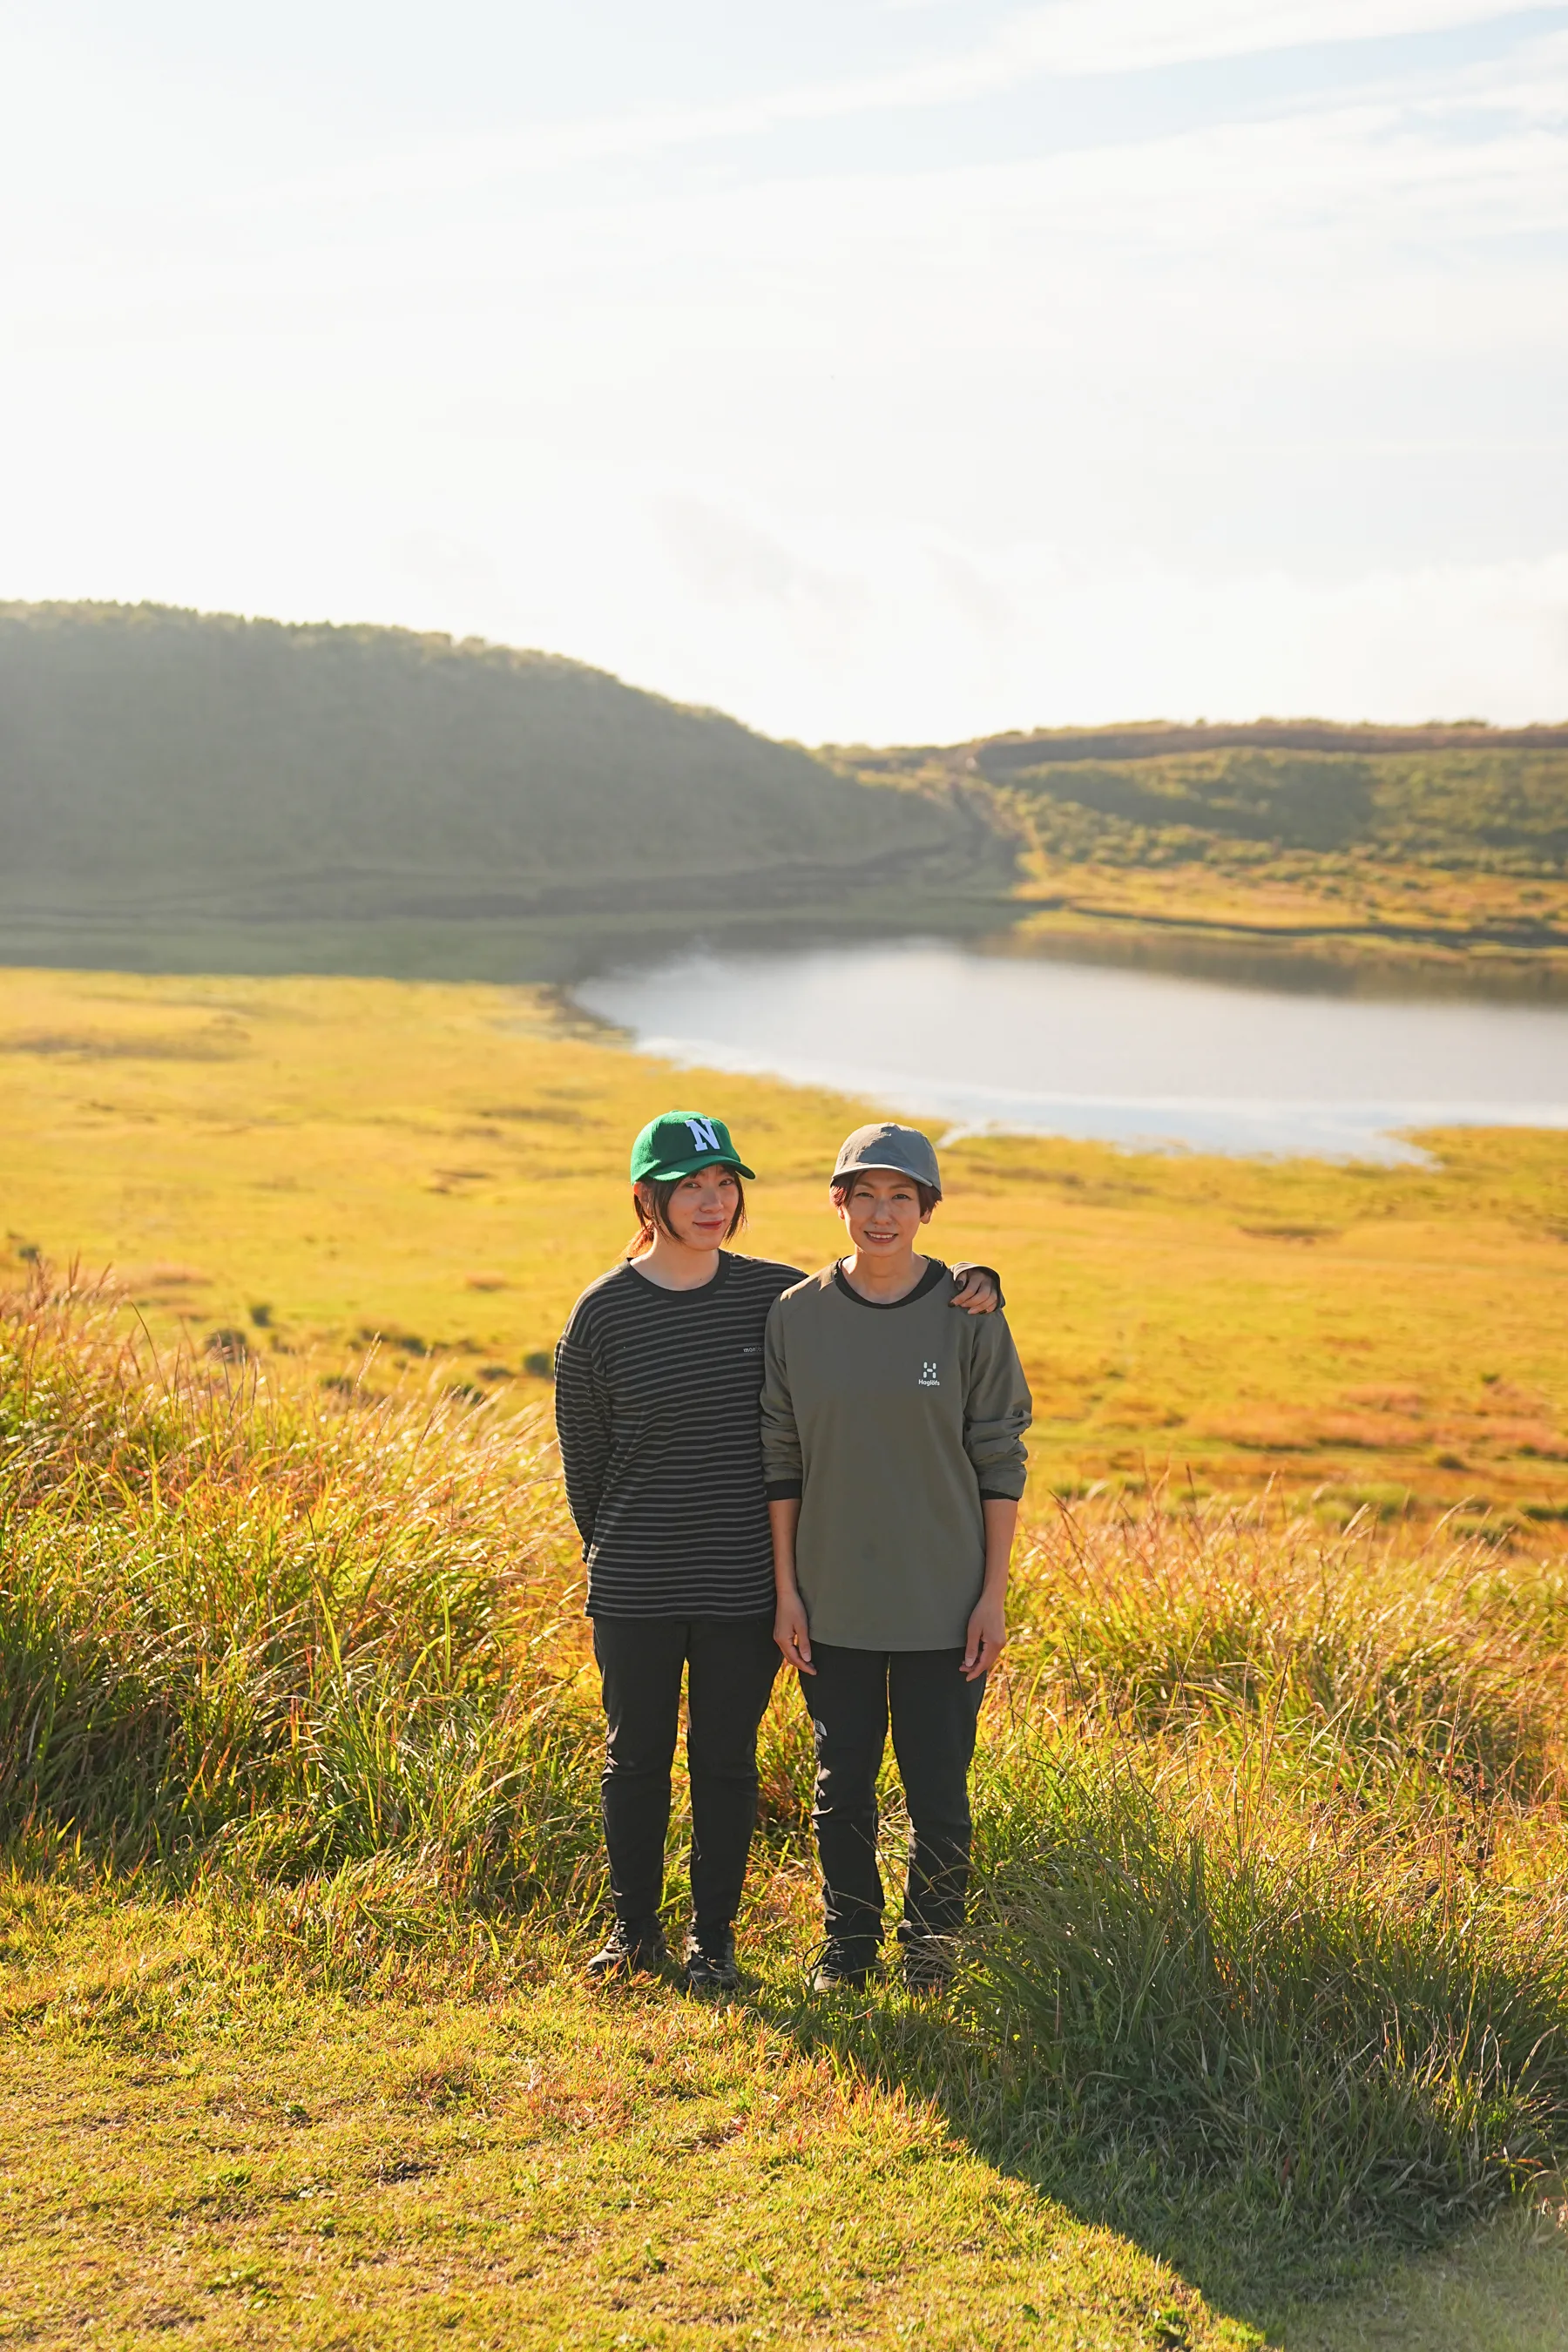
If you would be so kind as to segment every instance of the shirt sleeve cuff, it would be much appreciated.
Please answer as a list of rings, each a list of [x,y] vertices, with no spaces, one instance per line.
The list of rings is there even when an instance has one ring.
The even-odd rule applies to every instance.
[[[764,1488],[765,1499],[770,1502],[802,1498],[803,1481],[799,1478],[792,1480],[765,1481]]]

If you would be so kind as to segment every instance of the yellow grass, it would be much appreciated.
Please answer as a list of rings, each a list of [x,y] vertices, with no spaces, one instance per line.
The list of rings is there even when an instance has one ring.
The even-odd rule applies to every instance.
[[[1021,939],[1058,936],[1078,928],[1124,934],[1144,926],[1152,937],[1178,933],[1220,940],[1240,936],[1261,945],[1312,947],[1373,969],[1389,961],[1517,973],[1521,985],[1568,977],[1568,950],[1551,944],[1511,949],[1486,937],[1489,927],[1539,927],[1562,932],[1568,924],[1568,883],[1560,877],[1460,871],[1417,864],[1374,863],[1306,852],[1276,852],[1265,857],[1247,844],[1253,855],[1173,866],[1068,860],[1035,847],[1025,856],[1018,893]]]
[[[727,1116],[758,1172],[748,1247],[812,1267],[837,1245],[822,1176],[844,1129],[874,1108],[760,1079],[674,1072],[569,1019],[545,992],[363,980],[153,978],[11,971],[0,973],[0,1247],[113,1272],[160,1339],[244,1331],[269,1378],[361,1380],[372,1391],[421,1381],[542,1403],[548,1391],[523,1365],[550,1349],[574,1296],[625,1244],[628,1139],[653,1111],[686,1098]],[[1508,1541],[1555,1545],[1568,1505],[1568,1136],[1463,1132],[1428,1139],[1441,1164],[1412,1171],[1142,1154],[1050,1139],[969,1139],[945,1149],[948,1190],[933,1245],[998,1265],[1037,1401],[1036,1491],[1132,1486],[1169,1473],[1177,1486],[1304,1489],[1325,1518],[1455,1510]]]
[[[121,1911],[112,1960],[91,1948],[91,1906],[41,1951],[0,1897],[13,1969],[1,2025],[8,2082],[0,2146],[14,2210],[50,2219],[0,2245],[0,2340],[37,2346],[340,2347],[1115,2347],[1169,2340],[1195,2352],[1237,2352],[1262,2336],[1210,2308],[1166,2263],[1037,2194],[967,2150],[927,2105],[857,2082],[747,2013],[643,1991],[596,1999],[557,1979],[485,2004],[449,1998],[362,2008],[284,1988],[237,1988],[184,1922]],[[1180,2336],[1153,2333],[1162,2314],[1181,2324]]]
[[[545,1951],[533,1980],[355,2001],[214,1948],[210,1920],[192,1906],[106,1900],[15,1881],[0,1900],[7,2107],[0,2131],[0,2336],[36,2345],[862,2344],[1239,2347],[1263,2338],[1141,2246],[1043,2198],[949,2130],[932,2107],[843,2070],[752,2016],[643,1995],[590,2004]],[[537,1409],[549,1393],[523,1360],[551,1345],[572,1297],[624,1242],[626,1139],[672,1099],[723,1111],[759,1171],[749,1246],[811,1265],[835,1246],[821,1179],[834,1143],[864,1107],[763,1081],[679,1076],[578,1026],[545,994],[472,986],[0,973],[0,1233],[15,1273],[30,1251],[116,1274],[160,1340],[243,1331],[267,1381],[466,1390]],[[1049,1486],[1289,1486],[1324,1515],[1449,1508],[1513,1548],[1560,1551],[1568,1490],[1568,1137],[1453,1135],[1431,1171],[1356,1171],[1146,1156],[1034,1139],[953,1145],[939,1245],[998,1264],[1041,1410],[1033,1511],[1047,1515]],[[1546,2352],[1563,2344],[1568,2256],[1550,2200],[1453,2250],[1395,2268],[1352,2301],[1282,2319],[1268,2340],[1309,2352]],[[1083,1685],[1089,1651],[1048,1648],[1074,1595],[1108,1626],[1120,1591],[1141,1643],[1100,1659],[1107,1710],[1173,1722],[1171,1658],[1197,1691],[1222,1681],[1190,1633],[1217,1616],[1199,1577],[1166,1591],[1108,1538],[1073,1568],[1059,1545],[1025,1574],[1019,1667]],[[1413,1654],[1441,1664],[1453,1595],[1406,1591]],[[1340,1638],[1336,1594],[1324,1593],[1315,1660]]]

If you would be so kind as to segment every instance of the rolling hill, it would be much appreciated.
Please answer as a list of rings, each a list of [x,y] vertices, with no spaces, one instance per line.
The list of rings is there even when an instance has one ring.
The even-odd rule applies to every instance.
[[[1342,727],[1310,719],[1184,726],[1144,724],[1000,735],[957,745],[806,751],[559,657],[388,628],[287,625],[149,606],[0,604],[0,960],[132,968],[332,971],[513,980],[568,979],[621,954],[702,935],[854,928],[1005,931],[1023,946],[1099,938],[1108,953],[1301,948],[1368,968],[1392,959],[1568,980],[1568,728]]]
[[[146,606],[0,605],[0,950],[11,960],[288,962],[392,971],[510,956],[521,976],[549,962],[551,940],[604,924],[715,924],[856,908],[911,908],[971,889],[993,904],[1010,879],[1011,850],[947,783],[876,792],[799,749],[770,741],[721,714],[680,707],[570,660],[390,629],[289,625]]]
[[[932,790],[942,776],[962,780],[1019,847],[1021,937],[1040,941],[1053,929],[1152,938],[1305,944],[1358,957],[1526,965],[1536,978],[1568,965],[1568,727],[1502,730],[1471,724],[1403,729],[1268,719],[1249,725],[1141,726],[1003,735],[957,746],[837,752],[847,774]]]

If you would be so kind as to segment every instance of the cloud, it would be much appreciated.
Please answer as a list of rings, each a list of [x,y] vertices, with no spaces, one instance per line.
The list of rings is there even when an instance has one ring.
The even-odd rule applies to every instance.
[[[244,609],[394,620],[554,647],[792,735],[936,738],[1037,720],[1182,711],[1558,716],[1568,695],[1568,516],[1561,418],[1568,322],[1557,289],[1567,206],[1568,37],[1512,39],[1487,59],[1360,79],[1176,131],[1163,110],[1114,134],[974,162],[982,142],[830,142],[854,161],[829,173],[805,143],[716,187],[706,169],[626,179],[569,163],[867,108],[927,105],[1056,73],[1294,39],[1305,22],[1297,0],[1068,0],[1014,12],[983,41],[966,8],[900,18],[899,72],[789,89],[746,102],[488,134],[374,167],[478,192],[446,207],[394,205],[270,202],[271,181],[193,172],[173,130],[165,163],[181,197],[147,232],[147,183],[100,170],[26,212],[24,162],[7,154],[22,231],[8,277],[0,430],[28,455],[6,505],[5,593],[146,594]],[[1384,33],[1489,13],[1433,0],[1312,0],[1313,30]]]
[[[1275,564],[1203,573],[1173,562],[1111,555],[1091,568],[1043,543],[993,556],[891,534],[859,549],[857,612],[827,635],[797,612],[763,646],[741,612],[705,608],[700,630],[667,603],[660,636],[621,647],[621,671],[806,740],[942,741],[1003,728],[1151,717],[1250,719],[1267,712],[1408,722],[1479,714],[1503,722],[1568,721],[1568,549],[1532,562],[1373,568],[1335,581],[1305,582]],[[843,577],[850,561],[838,544],[831,551]]]
[[[888,71],[774,89],[721,105],[541,122],[353,163],[292,182],[278,193],[315,202],[333,191],[360,198],[447,193],[495,180],[756,139],[787,128],[879,113],[948,108],[997,96],[1046,76],[1110,76],[1311,46],[1352,45],[1433,33],[1519,16],[1518,0],[1049,0],[1010,15],[981,42],[925,55]],[[1568,7],[1535,11],[1545,23],[1568,21]]]
[[[1519,15],[1518,0],[1055,0],[1053,5],[1028,10],[1012,22],[991,47],[997,65],[1009,58],[1016,70],[1084,74],[1139,70],[1199,60],[1261,54],[1284,48],[1380,40],[1428,34]]]
[[[736,604],[807,613],[825,625],[849,614],[861,600],[860,584],[826,566],[802,558],[779,536],[742,516],[693,496],[664,495],[652,500],[652,510],[670,555],[682,575],[700,594],[718,604],[732,606]]]
[[[397,571],[419,589],[458,604],[468,600],[494,602],[501,587],[497,563],[489,550],[441,530],[426,528],[398,535],[387,551]]]

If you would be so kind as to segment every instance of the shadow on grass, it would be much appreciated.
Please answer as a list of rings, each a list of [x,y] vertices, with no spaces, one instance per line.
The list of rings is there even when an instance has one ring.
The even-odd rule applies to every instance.
[[[942,2114],[950,2131],[984,2161],[1088,2225],[1106,2228],[1166,2264],[1216,2308],[1268,2334],[1291,2300],[1347,2290],[1361,2280],[1374,2257],[1413,2242],[1374,2223],[1329,2241],[1310,2227],[1281,2228],[1253,2181],[1167,2172],[1154,2137],[1133,2127],[1103,2142],[1046,2085],[1019,2079],[978,2042],[972,2024],[950,2013],[927,2013],[890,1990],[860,1998],[754,1995],[747,2009],[808,2055],[830,2054],[867,2083],[929,2103]]]
[[[1219,2307],[1268,2329],[1290,2302],[1348,2289],[1391,2255],[1441,2244],[1560,2165],[1568,2139],[1568,1963],[1560,1905],[1442,1874],[1429,1838],[1413,1885],[1414,1838],[1328,1836],[1322,1821],[1223,1818],[1191,1790],[1185,1804],[1112,1756],[1047,1757],[1039,1751],[1005,1765],[988,1789],[979,1837],[985,1864],[964,1967],[942,2001],[913,2000],[891,1981],[863,1996],[763,1990],[751,2004],[772,2027],[873,2083],[931,2103],[984,2160],[1163,2260]]]
[[[1542,1690],[1506,1610],[1390,1611],[1365,1582],[1335,1614],[1313,1597],[1346,1586],[1347,1560],[1218,1538],[1186,1571],[1119,1528],[1096,1574],[1128,1604],[1091,1641],[1068,1625],[1060,1654],[1088,1660],[1133,1721],[1140,1692],[1161,1699],[1142,1747],[1017,1713],[996,1723],[978,1780],[975,1926],[952,2000],[925,2011],[890,1991],[858,2003],[760,1995],[756,2012],[799,2045],[931,2103],[984,2158],[1171,2263],[1215,2301],[1266,2315],[1292,2295],[1349,2283],[1366,2256],[1436,2242],[1506,2198],[1568,2149],[1568,1937],[1556,1807],[1529,1805],[1560,1720],[1556,1616],[1539,1638]],[[574,1680],[574,1562],[541,1459],[442,1409],[341,1420],[293,1401],[144,1369],[42,1276],[0,1318],[5,1579],[0,1608],[0,1808],[40,1850],[209,1887],[216,1927],[247,1959],[370,1990],[512,1985],[540,1923],[568,1932],[600,1903],[599,1717]],[[776,1864],[803,1837],[811,1781],[810,1731],[783,1690],[763,1748],[763,1822]],[[1203,1657],[1202,1717],[1175,1718],[1165,1663]],[[1260,1731],[1256,1689],[1291,1698],[1298,1720]],[[1087,1575],[1080,1545],[1058,1564],[1064,1586]]]

